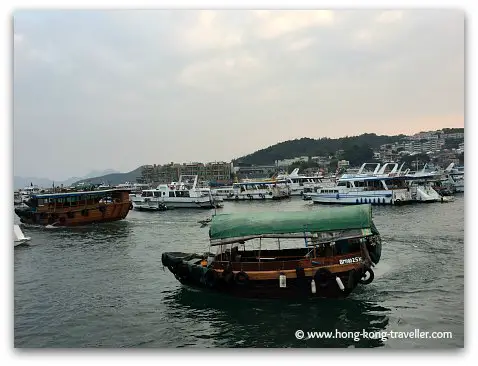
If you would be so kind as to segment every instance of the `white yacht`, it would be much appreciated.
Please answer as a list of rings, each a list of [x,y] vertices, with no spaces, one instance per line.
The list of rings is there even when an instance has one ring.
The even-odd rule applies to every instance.
[[[455,167],[455,163],[451,163],[445,170],[445,175],[444,173],[445,178],[444,180],[448,183],[452,185],[454,188],[455,192],[463,193],[464,191],[464,167]]]
[[[411,175],[409,169],[402,172],[403,164],[399,168],[397,163],[387,163],[382,166],[378,163],[364,163],[357,173],[351,174],[344,174],[338,181],[337,185],[330,189],[321,189],[317,194],[310,194],[314,202],[319,203],[340,203],[347,204],[360,203],[383,204],[399,204],[407,202],[434,202],[443,201],[441,195],[433,189],[433,182],[437,177],[437,172],[427,172],[423,171],[412,174]],[[376,167],[372,170],[367,170],[367,165],[373,165]]]
[[[290,197],[290,189],[286,180],[257,181],[252,181],[248,180],[243,182],[233,184],[233,193],[224,198],[224,200],[233,200],[237,201],[252,200],[281,199]]]
[[[32,196],[30,195],[38,194],[40,193],[40,189],[38,186],[34,185],[32,185],[25,187],[19,191],[20,198],[21,196],[21,202],[19,203],[23,203],[27,201]]]
[[[211,189],[211,194],[215,197],[220,197],[224,198],[233,197],[234,195],[234,189],[231,185],[230,187],[223,187],[215,188]]]
[[[340,178],[336,186],[332,188],[322,188],[315,194],[310,195],[314,203],[354,204],[367,203],[381,205],[391,205],[404,203],[412,201],[412,196],[410,190],[407,186],[406,181],[403,177],[377,177],[371,176],[369,177],[352,177]]]
[[[382,166],[378,163],[364,163],[357,173],[350,174],[344,174],[338,179],[337,184],[333,187],[326,187],[322,188],[315,193],[308,194],[314,203],[339,204],[356,204],[365,203],[385,205],[390,205],[399,204],[412,201],[412,194],[404,177],[400,175],[403,164],[398,170],[398,164],[394,163],[387,163]],[[371,171],[366,171],[367,165],[375,165],[375,169]],[[386,171],[389,167],[389,172]]]
[[[295,168],[290,174],[278,175],[277,178],[279,180],[285,180],[290,188],[290,196],[303,196],[306,192],[316,191],[318,189],[323,187],[322,181],[323,177],[319,176],[313,176],[299,175],[299,168]]]
[[[214,208],[221,207],[221,201],[214,198],[208,188],[197,188],[197,175],[193,176],[189,175],[181,175],[178,182],[173,182],[169,184],[159,184],[156,189],[151,189],[143,190],[140,196],[132,197],[133,208],[140,209],[150,209],[154,207],[158,207],[157,209],[163,205],[168,209],[173,208]]]

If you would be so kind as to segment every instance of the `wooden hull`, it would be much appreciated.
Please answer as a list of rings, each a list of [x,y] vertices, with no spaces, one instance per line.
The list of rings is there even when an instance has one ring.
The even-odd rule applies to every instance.
[[[37,225],[72,226],[77,226],[98,223],[115,221],[124,219],[127,215],[130,209],[130,202],[123,202],[119,203],[109,203],[105,205],[99,205],[76,208],[68,208],[37,212],[31,210],[21,209],[15,209],[15,213],[19,216],[22,223]]]
[[[202,288],[239,297],[252,298],[346,298],[357,286],[362,279],[364,267],[362,262],[343,265],[335,265],[288,270],[272,271],[247,271],[247,277],[244,281],[244,272],[234,270],[224,276],[224,271],[219,269],[215,270],[202,265],[200,257],[192,255],[192,259],[187,254],[177,253],[184,256],[179,260],[171,260],[167,257],[169,253],[164,253],[162,259],[163,265],[167,267],[182,284],[198,288]],[[321,269],[329,274],[319,280],[317,273]],[[285,287],[280,286],[280,275],[286,276]],[[314,280],[315,288],[311,281]],[[343,287],[342,290],[339,281]]]

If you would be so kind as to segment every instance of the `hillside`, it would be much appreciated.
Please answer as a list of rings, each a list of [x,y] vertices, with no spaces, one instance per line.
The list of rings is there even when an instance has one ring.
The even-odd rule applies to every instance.
[[[111,185],[116,185],[121,183],[130,182],[136,182],[137,177],[141,176],[142,166],[141,166],[136,169],[130,172],[124,173],[114,173],[86,179],[82,179],[75,182],[75,184],[86,182],[93,184],[98,184],[105,183]]]
[[[400,139],[405,137],[405,135],[388,136],[384,135],[368,134],[363,134],[359,136],[345,137],[335,139],[327,138],[314,139],[306,138],[291,140],[279,143],[245,156],[233,160],[234,165],[244,164],[245,165],[270,165],[274,164],[275,160],[279,160],[301,156],[314,156],[333,155],[338,150],[344,150],[345,154],[344,158],[354,157],[357,152],[365,151],[365,155],[370,153],[370,149],[374,149],[383,144],[392,143]],[[358,160],[364,158],[357,156]]]
[[[82,177],[72,177],[62,181],[54,181],[48,178],[30,177],[14,176],[14,181],[13,183],[14,189],[20,189],[30,185],[31,184],[35,185],[39,187],[47,188],[52,187],[53,183],[56,186],[68,186],[77,181],[83,180],[94,177],[114,173],[118,173],[117,171],[110,169],[102,171],[93,171],[86,175]]]

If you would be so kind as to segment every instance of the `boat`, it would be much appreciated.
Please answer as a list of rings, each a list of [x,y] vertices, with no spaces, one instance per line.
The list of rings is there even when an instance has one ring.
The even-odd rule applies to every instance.
[[[17,246],[25,243],[31,240],[31,238],[30,237],[26,237],[22,231],[19,225],[15,224],[14,224],[13,228],[14,240],[14,246]]]
[[[23,203],[23,199],[22,196],[19,191],[15,191],[14,194],[14,205],[19,205]]]
[[[453,186],[455,192],[460,193],[464,193],[464,167],[455,167],[455,163],[450,163],[450,164],[445,170],[445,175],[443,181]]]
[[[134,209],[141,209],[161,203],[165,205],[167,209],[176,208],[217,208],[222,207],[222,200],[212,196],[209,188],[196,188],[198,175],[181,175],[178,182],[173,182],[169,184],[159,184],[156,189],[143,190],[140,196],[132,197],[132,201]]]
[[[311,176],[299,175],[299,168],[295,168],[290,174],[286,174],[278,175],[277,178],[279,180],[285,180],[290,188],[290,196],[302,196],[306,193],[310,192],[310,190],[315,191],[318,189],[323,187],[322,181],[323,177],[321,176]]]
[[[40,189],[38,186],[32,184],[29,186],[27,186],[20,190],[19,193],[21,200],[20,204],[23,203],[28,200],[31,196],[35,194],[39,194],[41,190]]]
[[[290,197],[290,188],[289,188],[286,180],[257,181],[250,180],[246,181],[240,182],[233,184],[233,193],[224,198],[224,200],[236,201],[257,200],[267,200],[271,199],[276,200]]]
[[[357,176],[353,177],[341,177],[335,187],[327,188],[323,188],[314,193],[308,194],[314,203],[333,204],[357,204],[368,203],[376,205],[396,205],[411,202],[413,202],[412,193],[408,185],[405,177],[397,176],[390,176],[386,177],[380,176]]]
[[[20,218],[20,222],[28,224],[62,226],[72,226],[120,220],[125,218],[132,207],[129,198],[129,190],[115,189],[108,190],[86,191],[65,193],[39,194],[32,195],[24,207],[15,208],[15,212]]]
[[[357,286],[370,284],[374,279],[373,267],[379,262],[382,248],[380,235],[372,220],[371,204],[315,210],[290,212],[279,211],[273,212],[252,212],[214,215],[210,223],[209,234],[210,244],[208,253],[200,254],[176,252],[166,252],[162,254],[162,262],[181,284],[242,297],[263,298],[278,298],[321,297],[339,298],[348,296]],[[213,247],[217,248],[216,254],[210,252]],[[271,244],[278,249],[267,249]]]
[[[212,188],[211,190],[211,194],[215,197],[226,198],[233,197],[234,195],[234,189],[231,185],[230,187],[226,187]]]

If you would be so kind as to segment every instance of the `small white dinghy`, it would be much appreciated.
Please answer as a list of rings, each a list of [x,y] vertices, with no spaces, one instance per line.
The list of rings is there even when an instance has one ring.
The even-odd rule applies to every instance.
[[[30,237],[26,237],[19,226],[20,225],[14,224],[13,230],[14,234],[14,246],[17,246],[31,240],[31,238]]]

